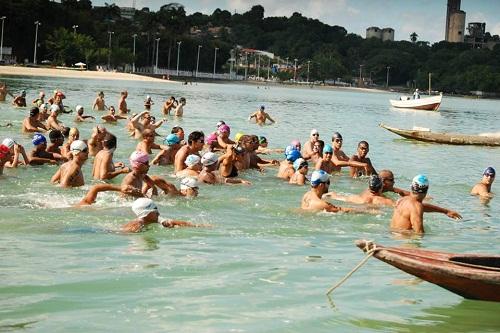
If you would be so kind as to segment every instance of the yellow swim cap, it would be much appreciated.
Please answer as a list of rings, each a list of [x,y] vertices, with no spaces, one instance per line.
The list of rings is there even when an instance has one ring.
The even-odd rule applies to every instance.
[[[235,136],[235,142],[239,142],[239,141],[244,134],[240,132],[238,132]]]

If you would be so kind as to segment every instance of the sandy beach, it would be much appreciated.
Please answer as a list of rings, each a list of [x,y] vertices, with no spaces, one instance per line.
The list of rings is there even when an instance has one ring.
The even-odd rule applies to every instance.
[[[93,79],[116,80],[139,81],[169,83],[173,83],[174,81],[165,80],[139,75],[126,73],[112,72],[102,72],[86,70],[75,70],[51,68],[39,68],[16,66],[0,66],[0,75],[32,76],[76,78]]]

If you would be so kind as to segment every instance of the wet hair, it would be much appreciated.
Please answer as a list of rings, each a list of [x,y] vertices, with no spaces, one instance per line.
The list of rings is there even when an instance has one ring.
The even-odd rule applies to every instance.
[[[193,131],[195,132],[191,132],[188,137],[188,144],[190,144],[196,141],[198,141],[203,138],[204,138],[204,133],[201,131]]]
[[[53,143],[57,140],[59,139],[63,139],[64,138],[62,132],[60,130],[54,129],[49,132],[49,138],[51,143]]]
[[[103,146],[108,149],[112,149],[116,147],[117,145],[117,137],[112,134],[108,132],[107,132],[104,137],[103,140]]]
[[[70,128],[68,127],[63,127],[62,132],[61,130],[62,135],[66,138],[68,138],[70,132]]]
[[[122,91],[121,94],[122,96],[128,93],[126,92],[128,91]]]
[[[369,146],[368,142],[363,140],[364,141],[360,141],[358,144],[358,148],[359,147],[364,144],[365,145],[369,148]]]
[[[39,114],[39,112],[40,112],[38,107],[33,107],[31,108],[29,113],[30,117],[33,117]]]
[[[178,126],[176,126],[172,128],[171,133],[171,134],[175,134],[181,131],[184,131],[182,127]]]
[[[369,189],[374,192],[379,192],[382,187],[383,187],[383,183],[381,179],[378,175],[371,175],[369,179]]]
[[[185,102],[186,102],[186,99],[183,97],[182,96],[179,100],[180,103]]]

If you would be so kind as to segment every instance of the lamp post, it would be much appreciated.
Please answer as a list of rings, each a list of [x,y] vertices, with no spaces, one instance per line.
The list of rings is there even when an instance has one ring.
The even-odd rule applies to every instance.
[[[260,53],[258,57],[258,61],[257,74],[258,80],[260,80],[260,69],[261,59],[261,55]]]
[[[298,59],[296,57],[294,60],[294,82],[297,82],[297,63]]]
[[[109,70],[111,66],[110,67],[111,53],[111,36],[115,33],[112,31],[108,31],[109,38],[108,41],[108,51],[109,49],[108,56],[108,70]]]
[[[39,21],[35,21],[34,23],[36,27],[35,34],[34,52],[34,57],[33,55],[34,62],[33,62],[36,66],[37,61],[36,60],[37,47],[38,29],[41,24],[41,22]]]
[[[178,41],[177,43],[178,47],[177,62],[176,75],[179,76],[179,65],[180,53],[180,49],[182,42],[183,41]]]
[[[309,83],[309,79],[310,67],[310,62],[312,61],[308,60],[307,63],[307,83]]]
[[[73,30],[73,33],[76,34],[76,29],[80,26],[76,25],[74,25],[72,26]]]
[[[0,18],[2,21],[1,35],[0,44],[0,61],[3,60],[3,40],[4,26],[4,22],[6,18],[6,16],[5,16],[0,17]]]
[[[155,70],[155,74],[157,74],[158,70],[158,58],[159,46],[160,38],[156,38],[155,40],[157,44],[156,45],[156,55]]]
[[[372,77],[372,73],[374,73],[374,71],[370,71],[370,75],[369,79],[370,85],[373,85]]]
[[[135,70],[135,66],[136,52],[136,39],[138,35],[136,34],[134,34],[132,35],[133,39],[133,58],[132,71],[134,74]]]
[[[286,57],[286,69],[288,69],[288,61],[289,57]]]
[[[390,66],[387,66],[386,69],[387,69],[386,80],[386,88],[388,89],[389,78],[389,74]]]
[[[199,61],[200,54],[200,50],[202,47],[202,45],[198,45],[197,59],[196,66],[196,73],[195,77],[197,78],[198,77]]]
[[[268,62],[267,77],[268,82],[270,78],[270,72],[271,62],[271,58],[268,58]]]
[[[360,83],[357,85],[361,87],[362,85],[362,67],[365,65],[361,64],[360,63],[359,76],[359,81],[358,83]]]
[[[216,62],[217,54],[217,50],[219,50],[219,48],[215,47],[214,52],[214,61],[213,74],[213,78],[215,77],[216,69]]]

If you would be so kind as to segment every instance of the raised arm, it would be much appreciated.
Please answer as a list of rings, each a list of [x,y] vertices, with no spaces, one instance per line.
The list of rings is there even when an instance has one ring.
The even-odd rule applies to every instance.
[[[435,205],[427,203],[422,203],[424,212],[435,212],[442,213],[448,216],[449,217],[457,220],[462,219],[462,217],[458,212],[445,208]]]

